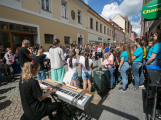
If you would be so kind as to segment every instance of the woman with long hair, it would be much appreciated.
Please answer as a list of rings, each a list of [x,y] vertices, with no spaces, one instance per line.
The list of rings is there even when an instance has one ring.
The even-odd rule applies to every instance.
[[[116,68],[115,79],[115,84],[119,84],[117,83],[121,80],[121,76],[119,71],[118,70],[120,63],[121,59],[120,58],[121,53],[120,48],[116,48],[115,51],[115,53],[114,53],[116,57],[116,66],[115,64]]]
[[[56,92],[56,89],[50,89],[52,88],[48,86],[46,90],[48,90],[48,92],[44,94],[43,94],[39,84],[37,80],[32,77],[36,76],[38,74],[40,67],[39,63],[35,62],[25,62],[22,71],[22,76],[19,83],[19,86],[21,101],[24,112],[24,114],[22,115],[20,120],[29,120],[27,119],[34,120],[39,120],[48,115],[48,116],[50,120],[54,120],[54,118],[52,114],[56,109],[57,111],[57,118],[60,120],[62,120],[62,104],[58,102],[53,103],[51,102],[51,98],[48,98],[49,95]]]
[[[87,83],[88,85],[88,91],[91,92],[92,85],[91,85],[92,71],[93,66],[93,62],[89,57],[89,53],[88,52],[84,52],[84,57],[81,58],[79,62],[80,64],[80,68],[82,69],[82,73],[83,85],[83,90],[86,90],[87,88]]]
[[[68,71],[72,72],[73,74],[72,81],[71,79],[70,85],[76,87],[77,87],[78,74],[77,69],[76,67],[80,64],[77,63],[76,54],[76,52],[74,51],[70,53],[70,56],[67,60],[68,67]]]
[[[135,86],[134,90],[139,90],[139,79],[141,74],[141,70],[143,57],[143,51],[142,46],[143,46],[141,41],[139,38],[135,40],[135,45],[137,45],[137,47],[133,54],[133,56],[132,60],[133,60],[132,67],[133,77],[134,75]]]
[[[115,75],[116,65],[115,67],[116,58],[114,54],[113,55],[114,51],[114,48],[110,47],[109,53],[110,55],[108,61],[108,68],[110,72],[110,88],[113,89],[115,84]]]
[[[58,46],[60,46],[60,41],[59,39],[55,39],[53,42],[53,47],[50,48],[49,53],[51,65],[51,76],[52,80],[59,82],[63,83],[62,82],[64,77],[65,72],[64,65],[65,58],[64,56],[63,49],[62,49]]]
[[[126,90],[128,82],[128,72],[130,68],[129,62],[130,64],[131,62],[131,57],[132,59],[131,54],[130,45],[128,44],[124,44],[123,47],[123,52],[122,52],[120,57],[121,61],[119,66],[118,71],[121,72],[122,79],[123,85],[120,89],[119,87],[119,91],[127,92],[126,91]]]
[[[146,64],[146,65],[161,66],[161,31],[160,30],[156,33],[155,33],[153,37],[154,41],[154,45],[152,49],[152,53],[150,58],[148,60]],[[152,99],[154,95],[155,87],[153,86],[152,85],[151,94],[151,95],[147,98]]]
[[[161,66],[161,31],[159,30],[158,32],[154,34],[153,38],[154,40],[154,44],[152,54],[148,61],[147,61],[146,65],[151,64],[149,65],[154,65]]]

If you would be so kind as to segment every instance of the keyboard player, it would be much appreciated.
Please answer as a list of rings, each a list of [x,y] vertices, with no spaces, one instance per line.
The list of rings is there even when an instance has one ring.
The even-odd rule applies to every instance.
[[[50,120],[54,120],[54,118],[52,114],[56,109],[57,111],[57,119],[62,120],[62,104],[58,102],[52,103],[51,104],[51,99],[47,97],[52,93],[55,93],[56,91],[56,89],[53,89],[47,88],[50,89],[46,94],[42,94],[41,88],[40,87],[38,81],[32,77],[37,75],[40,68],[40,67],[39,63],[35,62],[28,62],[24,64],[22,71],[22,75],[21,79],[19,83],[19,87],[21,99],[22,105],[24,112],[24,114],[22,115],[20,120],[39,120],[48,115],[48,116]]]

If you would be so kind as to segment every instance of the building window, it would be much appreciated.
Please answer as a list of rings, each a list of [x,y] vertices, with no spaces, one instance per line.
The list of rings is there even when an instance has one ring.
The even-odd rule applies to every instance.
[[[78,10],[78,23],[82,24],[82,11]]]
[[[96,22],[96,31],[98,31],[98,22]]]
[[[41,0],[41,7],[43,10],[50,11],[50,1],[48,0]]]
[[[94,19],[90,18],[90,28],[93,29],[93,20]]]
[[[112,32],[112,38],[113,36],[113,30]]]
[[[63,1],[61,1],[61,5],[62,13],[62,17],[67,18],[67,2]]]
[[[64,43],[66,44],[70,44],[70,37],[64,36]]]
[[[106,27],[104,27],[104,34],[106,34]]]
[[[8,24],[6,23],[0,22],[0,29],[3,30],[8,30]]]
[[[110,37],[111,35],[111,29],[110,31]]]
[[[107,34],[109,37],[109,28],[107,28]]]
[[[102,24],[100,24],[100,31],[102,34]]]
[[[53,43],[53,41],[54,35],[49,34],[45,34],[45,43]]]

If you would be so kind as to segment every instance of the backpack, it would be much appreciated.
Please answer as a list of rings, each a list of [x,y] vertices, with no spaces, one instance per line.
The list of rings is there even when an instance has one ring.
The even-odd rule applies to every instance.
[[[12,61],[13,64],[15,61],[15,56],[14,54]]]
[[[6,64],[6,60],[4,56],[2,60],[3,62],[4,63]],[[7,54],[8,59],[9,57],[9,55]]]

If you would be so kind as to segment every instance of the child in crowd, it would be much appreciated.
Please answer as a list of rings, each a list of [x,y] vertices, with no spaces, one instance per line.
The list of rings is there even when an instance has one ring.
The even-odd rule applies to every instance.
[[[135,45],[137,45],[137,47],[133,54],[133,59],[132,57],[133,62],[132,66],[132,70],[135,82],[135,86],[134,90],[139,90],[139,81],[141,73],[142,62],[143,58],[143,52],[142,45],[143,47],[141,40],[138,38],[137,40],[136,38]]]
[[[40,83],[41,81],[46,79],[46,75],[44,63],[46,56],[47,55],[43,54],[43,49],[39,49],[37,54],[38,55],[34,56],[33,61],[38,62],[40,65],[40,69],[37,75],[37,78]]]
[[[130,64],[131,62],[131,56],[130,45],[128,44],[124,44],[123,47],[123,52],[122,52],[120,57],[121,59],[120,65],[119,66],[118,71],[121,72],[122,79],[123,85],[123,86],[119,88],[119,92],[120,91],[126,92],[126,88],[128,83],[128,72],[130,68],[129,62]]]
[[[13,56],[11,48],[7,48],[6,50],[7,52],[4,56],[5,60],[6,58],[6,63],[9,69],[9,73],[11,76],[12,81],[14,81],[14,64],[13,61],[12,63],[13,59],[14,54]]]
[[[80,68],[82,69],[82,73],[83,85],[83,90],[86,90],[87,88],[87,83],[88,85],[88,91],[91,92],[92,85],[91,84],[92,70],[93,66],[93,62],[90,58],[89,60],[89,53],[88,52],[84,52],[84,57],[81,58],[79,62],[80,64]]]
[[[95,51],[93,49],[92,54],[92,59],[95,60]]]
[[[104,62],[102,57],[101,59],[100,57],[101,63],[101,64],[105,69],[108,65],[108,61],[110,54],[109,53],[105,53],[104,56]]]
[[[154,42],[153,39],[151,39],[148,44],[147,51],[146,61],[149,61],[147,60],[151,57],[153,49]]]
[[[76,67],[80,64],[78,62],[77,64],[76,53],[75,51],[74,51],[70,53],[70,58],[67,59],[68,68],[68,72],[69,71],[73,73],[72,81],[71,79],[70,85],[76,87],[77,87],[78,74],[77,69]]]

